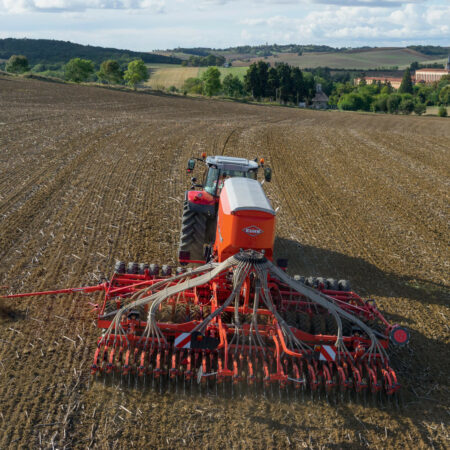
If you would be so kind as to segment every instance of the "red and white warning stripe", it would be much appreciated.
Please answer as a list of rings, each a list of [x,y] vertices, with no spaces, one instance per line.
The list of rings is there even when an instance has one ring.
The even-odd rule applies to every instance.
[[[190,348],[191,344],[191,333],[180,333],[176,335],[174,343],[176,348]]]
[[[336,347],[333,346],[323,345],[320,350],[319,360],[328,361],[335,361],[336,357]]]

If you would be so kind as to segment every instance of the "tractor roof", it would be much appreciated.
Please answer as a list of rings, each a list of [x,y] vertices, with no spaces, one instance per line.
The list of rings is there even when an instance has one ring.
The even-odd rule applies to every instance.
[[[218,169],[233,170],[239,170],[246,171],[258,168],[258,163],[254,161],[243,158],[223,156],[208,156],[206,159],[206,163],[209,165],[215,165]]]
[[[265,212],[272,215],[276,214],[265,194],[260,183],[258,181],[247,178],[239,177],[234,177],[226,180],[222,191],[227,195],[231,212],[236,212],[240,210],[252,210]]]

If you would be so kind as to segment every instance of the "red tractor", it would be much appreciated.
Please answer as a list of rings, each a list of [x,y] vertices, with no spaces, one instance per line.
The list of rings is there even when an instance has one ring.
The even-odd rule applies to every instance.
[[[249,160],[242,158],[223,156],[207,156],[203,153],[202,158],[192,158],[188,160],[187,173],[192,173],[198,160],[206,166],[202,185],[197,183],[197,178],[191,178],[192,185],[190,190],[186,191],[183,206],[183,210],[179,249],[179,260],[181,264],[201,262],[209,258],[211,247],[215,240],[217,214],[220,194],[226,179],[236,177],[242,177],[257,180],[259,167],[263,169],[265,181],[271,181],[272,170],[264,165],[264,160],[260,159],[259,164],[256,160]]]

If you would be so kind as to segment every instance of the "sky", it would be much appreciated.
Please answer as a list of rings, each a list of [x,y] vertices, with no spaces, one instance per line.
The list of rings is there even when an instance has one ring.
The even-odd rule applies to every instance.
[[[142,51],[196,46],[222,48],[239,45],[282,44],[321,44],[336,47],[384,46],[404,46],[413,44],[450,46],[450,0],[0,0],[0,37],[37,38],[57,39],[79,43]]]

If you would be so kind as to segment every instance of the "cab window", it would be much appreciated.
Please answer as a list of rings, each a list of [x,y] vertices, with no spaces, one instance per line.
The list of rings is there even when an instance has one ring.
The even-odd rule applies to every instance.
[[[257,170],[244,171],[234,170],[220,170],[214,167],[210,167],[206,177],[206,181],[204,187],[205,191],[213,195],[219,195],[226,179],[234,177],[245,177],[257,180]]]
[[[215,195],[215,193],[217,185],[217,181],[219,174],[219,169],[218,169],[214,167],[210,167],[207,174],[206,179],[204,186],[205,191],[213,195]]]

